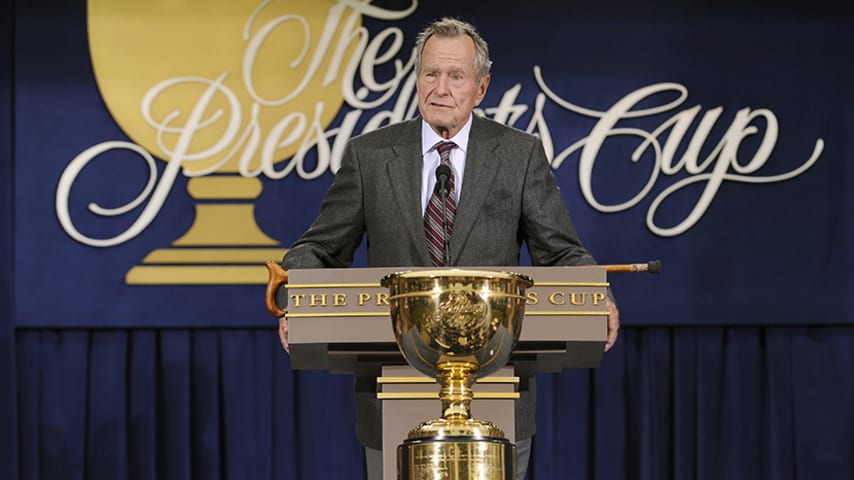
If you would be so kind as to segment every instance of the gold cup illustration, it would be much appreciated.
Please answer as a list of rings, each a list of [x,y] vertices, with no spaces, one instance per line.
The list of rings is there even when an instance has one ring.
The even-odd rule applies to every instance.
[[[309,126],[298,132],[301,120],[326,130],[344,102],[341,85],[345,69],[332,61],[347,62],[355,50],[345,33],[362,21],[347,23],[348,13],[332,28],[326,23],[335,0],[297,1],[242,0],[211,2],[206,0],[131,2],[88,0],[87,16],[90,52],[96,80],[103,99],[113,118],[130,139],[164,162],[180,162],[180,172],[189,177],[186,189],[195,202],[195,219],[189,230],[168,247],[153,251],[126,275],[127,284],[215,284],[266,283],[263,261],[281,257],[285,251],[276,240],[264,233],[256,222],[254,201],[262,194],[263,184],[257,177],[264,154],[273,163],[290,158],[316,134]],[[294,134],[302,137],[288,143],[281,138]],[[346,42],[338,53],[339,42]]]
[[[491,422],[472,418],[470,406],[473,397],[472,386],[477,379],[494,373],[507,363],[520,335],[526,302],[525,290],[534,284],[530,278],[519,274],[455,269],[398,273],[384,277],[380,283],[389,289],[390,313],[396,339],[407,362],[423,374],[436,377],[440,385],[441,417],[417,425],[398,448],[398,478],[405,480],[440,478],[444,480],[492,479],[515,480],[515,446],[506,439],[502,431]]]

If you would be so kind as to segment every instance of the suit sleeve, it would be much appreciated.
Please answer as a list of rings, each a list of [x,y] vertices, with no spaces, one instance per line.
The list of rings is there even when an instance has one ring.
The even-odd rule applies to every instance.
[[[341,167],[336,174],[335,180],[323,200],[319,215],[313,224],[289,250],[284,256],[282,264],[285,269],[304,268],[343,268],[351,265],[355,251],[361,242],[365,228],[364,216],[363,187],[358,155],[350,141],[343,155]]]
[[[592,265],[596,263],[594,258],[584,247],[579,238],[567,207],[562,197],[555,177],[550,167],[541,142],[537,140],[533,144],[528,160],[523,192],[521,225],[524,239],[526,241],[533,265],[546,266]]]

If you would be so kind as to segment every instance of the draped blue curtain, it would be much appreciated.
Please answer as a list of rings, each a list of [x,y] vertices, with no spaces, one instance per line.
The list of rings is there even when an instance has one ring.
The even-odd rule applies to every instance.
[[[19,478],[26,479],[358,479],[364,477],[363,453],[354,435],[352,377],[292,370],[272,328],[251,330],[18,330],[16,337]],[[598,370],[569,370],[561,374],[539,376],[538,427],[529,479],[539,480],[573,478],[606,479],[851,479],[854,471],[854,326],[824,327],[685,327],[627,328]],[[7,452],[0,452],[0,464],[16,460]]]

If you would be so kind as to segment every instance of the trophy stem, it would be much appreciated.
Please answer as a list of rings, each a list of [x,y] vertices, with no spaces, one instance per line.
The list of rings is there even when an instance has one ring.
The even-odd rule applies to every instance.
[[[445,362],[436,365],[437,375],[437,380],[440,385],[439,395],[442,406],[442,418],[448,420],[469,420],[471,416],[470,405],[473,398],[473,392],[472,387],[478,367],[475,363],[468,362]]]

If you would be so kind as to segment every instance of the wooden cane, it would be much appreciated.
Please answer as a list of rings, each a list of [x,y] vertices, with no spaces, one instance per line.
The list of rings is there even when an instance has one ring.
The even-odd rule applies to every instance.
[[[597,266],[601,268],[605,268],[608,273],[633,272],[646,272],[652,274],[660,274],[662,270],[661,261],[659,260],[654,260],[644,264],[625,264],[603,265]]]
[[[279,288],[288,282],[288,274],[276,260],[269,260],[265,262],[269,273],[266,294],[266,306],[271,315],[277,318],[283,317],[287,312],[279,307],[276,301],[276,294]],[[590,268],[605,268],[608,273],[633,272],[645,272],[653,274],[661,274],[661,260],[655,260],[644,264],[591,265]]]

